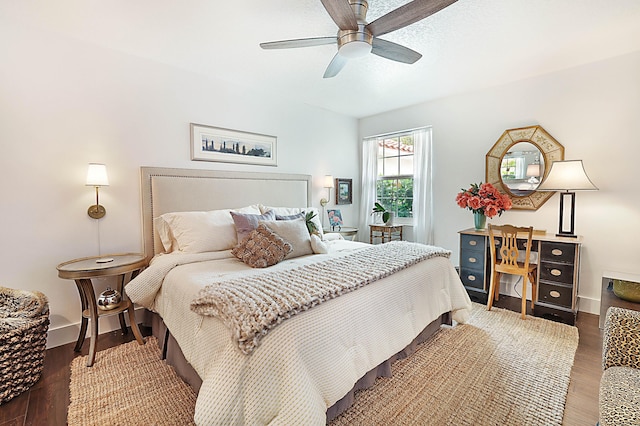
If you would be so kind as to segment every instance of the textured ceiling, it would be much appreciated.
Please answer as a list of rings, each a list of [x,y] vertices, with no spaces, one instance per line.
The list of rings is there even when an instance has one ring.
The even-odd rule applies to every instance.
[[[336,78],[321,78],[337,47],[333,45],[283,50],[263,50],[257,45],[264,41],[336,35],[337,28],[318,0],[251,0],[235,1],[205,0],[182,2],[171,0],[77,0],[41,1],[22,0],[17,2],[3,1],[0,11],[15,20],[23,20],[25,24],[59,32],[84,41],[232,82],[266,94],[274,94],[350,116],[362,117],[433,99],[522,79],[634,51],[640,50],[640,0],[460,0],[433,16],[382,37],[423,53],[423,58],[413,65],[400,64],[372,55],[350,61]],[[408,2],[404,0],[369,0],[368,22]]]

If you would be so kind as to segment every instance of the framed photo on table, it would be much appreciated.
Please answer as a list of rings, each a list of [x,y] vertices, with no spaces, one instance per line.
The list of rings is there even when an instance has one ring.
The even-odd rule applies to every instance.
[[[336,227],[340,230],[343,224],[343,220],[341,215],[341,211],[338,209],[329,209],[331,210],[327,210],[328,217],[331,230],[335,230]]]
[[[336,200],[336,205],[352,204],[352,179],[335,178],[335,182]]]
[[[246,164],[254,164],[270,166],[277,166],[277,137],[258,134],[191,123],[191,160],[239,163]]]

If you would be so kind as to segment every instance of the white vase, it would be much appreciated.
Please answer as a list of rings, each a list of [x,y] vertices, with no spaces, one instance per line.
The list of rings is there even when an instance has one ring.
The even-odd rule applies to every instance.
[[[392,212],[387,212],[389,213],[389,217],[387,221],[384,222],[386,226],[392,226],[394,219],[394,213]]]

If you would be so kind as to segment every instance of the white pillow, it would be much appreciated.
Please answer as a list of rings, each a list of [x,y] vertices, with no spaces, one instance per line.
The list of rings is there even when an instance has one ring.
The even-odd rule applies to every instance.
[[[263,214],[267,211],[272,210],[278,216],[285,216],[294,215],[302,212],[306,213],[310,211],[316,214],[312,220],[316,225],[319,235],[322,240],[323,236],[323,231],[321,219],[317,208],[313,207],[298,208],[282,207],[274,207],[259,205],[260,210]],[[305,224],[306,227],[306,221]]]
[[[328,248],[327,244],[320,239],[321,238],[316,235],[312,235],[310,236],[311,242],[310,240],[312,249],[315,254],[327,254],[328,252]]]
[[[260,224],[263,224],[284,240],[292,245],[293,249],[284,259],[288,259],[314,253],[311,244],[311,239],[307,229],[305,220],[302,217],[301,219],[281,221],[261,221]]]
[[[237,245],[236,229],[231,213],[232,209],[225,209],[221,210],[166,213],[159,217],[167,224],[157,228],[159,233],[164,229],[164,236],[160,234],[166,252],[179,250],[183,252],[194,253],[227,250]],[[233,209],[236,213],[261,214],[257,206],[249,206],[239,209]],[[166,243],[172,241],[168,249]]]
[[[153,219],[153,226],[159,237],[163,247],[165,253],[169,253],[177,249],[177,243],[171,232],[170,227],[162,217],[157,217]]]
[[[339,233],[330,232],[323,235],[323,241],[327,241],[344,240],[344,237]]]

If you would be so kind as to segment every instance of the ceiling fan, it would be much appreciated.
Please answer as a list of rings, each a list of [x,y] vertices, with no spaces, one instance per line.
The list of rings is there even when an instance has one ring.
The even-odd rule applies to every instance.
[[[336,36],[308,38],[266,42],[259,45],[264,49],[280,49],[306,47],[337,43],[338,51],[328,66],[323,77],[328,78],[334,77],[342,69],[349,59],[365,56],[370,53],[395,61],[411,64],[420,59],[422,55],[414,50],[378,37],[404,27],[421,20],[439,11],[456,2],[458,0],[414,0],[382,16],[370,23],[366,23],[366,15],[368,8],[367,0],[321,0],[324,7],[339,29]]]

